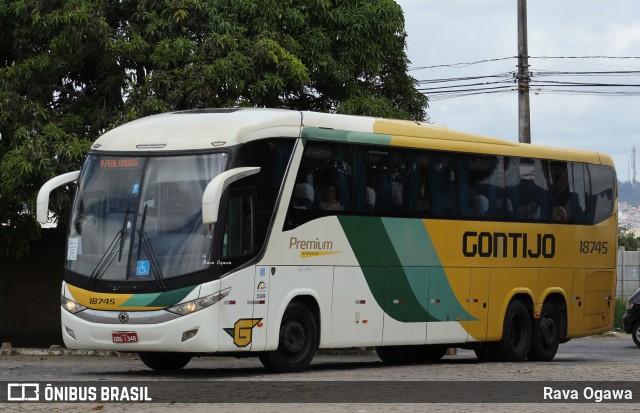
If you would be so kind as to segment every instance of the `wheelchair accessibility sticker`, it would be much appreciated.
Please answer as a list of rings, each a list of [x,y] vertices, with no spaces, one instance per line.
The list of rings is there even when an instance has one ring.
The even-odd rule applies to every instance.
[[[137,264],[136,275],[140,276],[149,275],[150,271],[150,264],[149,260],[140,260],[142,261],[137,261]]]

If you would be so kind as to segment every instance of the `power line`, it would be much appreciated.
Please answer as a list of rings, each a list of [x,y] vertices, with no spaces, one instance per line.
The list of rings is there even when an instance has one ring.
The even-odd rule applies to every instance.
[[[426,80],[418,80],[418,84],[442,83],[447,82],[458,81],[477,80],[487,78],[508,78],[512,77],[512,72],[505,72],[505,73],[477,76],[472,76],[453,78],[432,79]]]
[[[518,58],[518,56],[510,56],[506,57],[478,60],[478,61],[454,63],[437,65],[415,67],[411,67],[407,70],[412,71],[439,68],[463,68],[479,64],[492,62],[509,60]],[[540,59],[544,60],[559,59],[608,59],[613,60],[618,59],[625,60],[640,59],[640,56],[617,56],[595,55],[590,56],[527,56],[528,59]]]
[[[499,61],[513,59],[517,58],[517,56],[509,56],[511,57],[506,57],[490,59],[481,60],[472,62],[467,62],[448,64],[428,66],[418,67],[409,68],[409,71],[437,68],[449,67],[456,68],[461,68],[483,63]]]
[[[571,78],[610,78],[621,77],[632,78],[640,75],[640,70],[577,71],[547,70],[541,70],[530,68],[528,72],[530,87],[535,94],[582,95],[607,96],[640,96],[640,83],[632,82],[627,83],[603,81],[572,81]],[[432,101],[475,95],[501,93],[512,93],[517,91],[517,81],[519,74],[515,71],[490,74],[463,76],[447,78],[439,78],[418,80],[419,90],[429,96]],[[625,59],[640,58],[635,56],[541,56],[530,58],[535,59],[555,58],[562,59],[591,59],[596,58]],[[500,60],[514,59],[513,57],[488,59],[471,62],[430,66],[430,68],[443,67],[453,67],[458,68],[462,65],[470,65]]]

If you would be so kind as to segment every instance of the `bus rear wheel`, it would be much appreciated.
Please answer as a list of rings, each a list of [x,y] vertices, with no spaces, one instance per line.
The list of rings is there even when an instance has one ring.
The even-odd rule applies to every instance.
[[[528,358],[531,361],[551,361],[556,355],[559,345],[562,328],[561,327],[562,323],[560,314],[553,303],[548,302],[543,305],[540,318],[534,320],[531,347]]]
[[[499,342],[491,343],[491,351],[496,361],[505,362],[517,362],[524,361],[528,356],[531,345],[532,331],[531,320],[526,305],[520,300],[514,299],[508,305],[504,320],[502,338]]]
[[[478,344],[478,346],[474,348],[474,352],[479,361],[484,362],[492,362],[496,360],[491,350],[492,343],[485,342]]]
[[[448,347],[445,345],[407,345],[405,346],[382,346],[376,347],[376,352],[381,360],[386,363],[392,364],[407,363],[421,363],[440,360],[446,353]]]
[[[171,352],[140,352],[138,354],[141,361],[148,367],[154,370],[164,371],[165,370],[177,370],[183,368],[188,364],[192,357],[191,354]]]
[[[260,360],[266,369],[272,372],[280,373],[291,372],[298,372],[307,368],[311,362],[319,345],[319,337],[316,319],[307,306],[300,302],[292,302],[288,306],[284,314],[280,328],[279,339],[279,344],[277,350],[264,353],[260,355]]]

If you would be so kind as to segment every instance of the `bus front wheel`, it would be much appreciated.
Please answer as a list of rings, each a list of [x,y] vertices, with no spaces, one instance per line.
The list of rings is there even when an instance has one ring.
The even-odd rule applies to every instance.
[[[311,362],[319,345],[319,337],[316,319],[307,306],[300,302],[293,302],[289,304],[284,314],[280,328],[279,339],[279,344],[277,350],[263,353],[260,357],[262,364],[270,371],[278,373],[293,372],[298,372],[307,368]]]
[[[140,352],[138,354],[141,361],[148,367],[154,370],[177,370],[183,368],[188,364],[192,357],[191,354],[171,352]]]
[[[505,314],[502,339],[499,341],[491,344],[492,353],[496,361],[507,362],[515,362],[524,361],[528,356],[531,345],[532,332],[531,319],[526,305],[520,300],[514,299],[509,304]]]
[[[548,302],[543,305],[540,318],[534,320],[533,325],[532,343],[528,358],[531,361],[551,361],[555,356],[559,346],[561,330],[561,315],[557,310],[553,303]]]

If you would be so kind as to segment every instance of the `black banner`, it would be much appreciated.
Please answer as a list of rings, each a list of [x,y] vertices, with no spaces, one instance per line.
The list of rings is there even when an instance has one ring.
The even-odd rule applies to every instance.
[[[576,381],[541,382],[537,381],[324,381],[201,381],[181,380],[177,381],[93,381],[71,382],[60,381],[44,382],[0,382],[0,402],[20,403],[25,402],[70,402],[195,403],[545,403],[628,403],[636,401],[640,394],[640,382]]]

